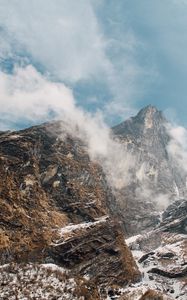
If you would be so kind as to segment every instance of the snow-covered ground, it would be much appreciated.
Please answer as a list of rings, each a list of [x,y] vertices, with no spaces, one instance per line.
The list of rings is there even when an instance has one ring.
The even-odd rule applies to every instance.
[[[92,222],[85,222],[77,224],[70,224],[58,230],[58,234],[59,238],[58,240],[54,241],[52,245],[55,246],[56,244],[56,246],[64,243],[75,234],[77,233],[77,231],[85,230],[89,228],[93,227],[99,224],[103,223],[107,221],[109,217],[108,215],[105,215],[101,217],[94,220],[96,221]]]
[[[61,235],[77,230],[89,228],[89,227],[94,226],[97,224],[104,222],[106,222],[106,221],[108,217],[107,215],[105,216],[103,216],[99,218],[94,222],[85,222],[77,224],[72,224],[64,227],[60,229],[60,231]]]
[[[151,270],[155,268],[169,272],[180,272],[185,268],[187,259],[186,239],[186,235],[174,234],[166,234],[162,233],[162,241],[160,246],[155,249],[154,248],[148,253],[142,250],[141,246],[141,242],[145,240],[149,237],[149,234],[133,236],[126,240],[126,242],[132,251],[134,257],[136,261],[140,271],[142,275],[142,281],[124,290],[124,292],[128,294],[129,299],[135,300],[147,290],[150,289],[161,292],[165,295],[165,299],[170,299],[187,300],[187,278],[186,276],[179,278],[167,278],[167,277],[152,273]]]
[[[52,264],[40,265],[28,264],[26,265],[11,264],[7,265],[1,266],[0,279],[0,300],[26,300],[30,299],[41,300],[50,300],[54,299],[63,300],[82,300],[85,298],[82,296],[78,296],[79,293],[74,291],[80,288],[79,283],[73,278],[69,278],[66,274],[63,269]]]

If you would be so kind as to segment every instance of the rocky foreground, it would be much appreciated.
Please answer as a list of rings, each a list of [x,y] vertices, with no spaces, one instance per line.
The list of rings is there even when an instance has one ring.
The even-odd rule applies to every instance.
[[[185,300],[187,293],[187,235],[186,237],[187,229],[187,200],[178,200],[168,207],[162,215],[162,219],[157,228],[146,233],[146,234],[134,236],[128,239],[127,238],[127,243],[132,251],[142,275],[142,281],[141,285],[138,284],[129,291],[133,294],[139,289],[140,294],[142,291],[142,283],[144,288],[148,287],[154,290],[161,291],[171,299],[176,299]]]

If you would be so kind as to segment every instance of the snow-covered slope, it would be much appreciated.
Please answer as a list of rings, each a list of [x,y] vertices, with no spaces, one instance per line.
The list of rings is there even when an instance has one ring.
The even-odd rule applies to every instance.
[[[134,285],[131,289],[131,293],[138,288],[141,294],[141,289],[153,289],[157,291],[160,291],[172,299],[187,300],[187,233],[186,228],[187,220],[187,216],[186,212],[187,208],[187,200],[180,200],[182,201],[177,201],[173,204],[169,206],[163,214],[163,220],[156,229],[146,233],[146,234],[134,236],[126,240],[137,262],[139,268],[142,274],[142,282],[137,285]]]

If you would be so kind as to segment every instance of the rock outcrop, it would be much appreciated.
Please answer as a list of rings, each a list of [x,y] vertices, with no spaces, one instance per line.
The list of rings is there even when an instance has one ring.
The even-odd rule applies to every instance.
[[[169,205],[162,215],[162,220],[160,226],[162,226],[162,229],[165,231],[182,234],[187,234],[187,200],[183,199],[173,202],[171,205]]]
[[[70,277],[75,279],[81,277],[91,281],[95,287],[102,286],[106,287],[113,285],[123,286],[130,282],[138,281],[140,274],[129,250],[125,243],[122,231],[119,225],[110,215],[107,203],[114,198],[108,185],[101,167],[97,164],[90,161],[84,142],[67,134],[60,122],[33,127],[19,132],[5,132],[0,135],[0,227],[0,261],[2,265],[13,262],[20,263],[35,264],[50,263],[57,264],[66,269]]]
[[[187,288],[186,284],[187,276],[187,241],[186,237],[187,232],[184,223],[186,220],[186,209],[187,201],[183,199],[184,200],[178,200],[171,205],[163,212],[160,224],[154,230],[148,231],[145,234],[132,237],[127,240],[127,243],[132,251],[142,273],[142,289],[145,287],[159,291],[171,298],[168,299],[177,299],[182,300],[186,299]],[[136,291],[137,287],[133,289]]]

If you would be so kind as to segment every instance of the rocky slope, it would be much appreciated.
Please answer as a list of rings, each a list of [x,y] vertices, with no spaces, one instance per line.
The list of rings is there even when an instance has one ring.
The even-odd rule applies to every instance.
[[[17,299],[53,299],[76,300],[89,299],[100,299],[98,291],[96,287],[93,283],[88,282],[82,278],[75,278],[67,275],[62,268],[58,267],[54,265],[47,264],[43,265],[33,264],[22,265],[18,264],[10,264],[1,267],[0,279],[1,281],[1,293],[0,295],[1,299],[8,299],[12,300]]]
[[[152,106],[147,106],[140,111],[137,115],[118,125],[113,128],[113,132],[116,138],[124,147],[128,153],[131,153],[133,162],[131,170],[131,179],[130,184],[123,189],[116,191],[117,199],[119,207],[118,209],[124,218],[124,224],[127,234],[133,234],[138,233],[142,230],[153,227],[159,223],[159,211],[164,209],[171,201],[186,197],[187,193],[186,184],[186,175],[176,162],[172,159],[168,150],[168,145],[171,139],[167,128],[169,124],[161,112]]]
[[[185,197],[186,193],[186,176],[170,158],[167,146],[171,139],[167,130],[167,122],[161,113],[156,108],[149,106],[140,111],[138,115],[113,128],[114,137],[134,158],[130,172],[132,181],[121,189],[111,190],[101,166],[97,163],[90,160],[86,144],[81,140],[67,133],[67,124],[59,122],[45,124],[17,132],[0,132],[0,269],[0,299],[77,299],[102,300],[106,299],[137,300],[165,300],[174,299],[185,300],[187,276],[186,265],[187,202]],[[170,204],[161,214],[160,200],[166,204],[165,198]],[[131,237],[125,241],[124,232]]]
[[[71,290],[76,290],[76,286],[82,281],[83,287],[77,295],[88,294],[89,289],[94,291],[90,295],[79,299],[103,299],[100,295],[111,286],[124,286],[131,282],[135,282],[141,278],[131,253],[126,245],[122,231],[119,225],[111,216],[108,207],[108,202],[114,200],[110,189],[100,166],[90,161],[85,144],[80,140],[67,135],[62,123],[46,124],[17,132],[6,132],[0,134],[0,214],[0,264],[10,264],[2,268],[1,299],[11,299],[11,295],[6,290],[7,280],[24,286],[31,268],[31,264],[36,265],[34,278],[42,274],[41,264],[52,263],[64,268],[67,276],[67,290],[72,277],[75,282]],[[64,279],[61,279],[61,284],[57,284],[59,292],[65,288]],[[36,288],[36,280],[28,280],[32,287]],[[16,269],[21,274],[18,278],[10,275],[17,273]],[[44,275],[48,283],[50,274]],[[56,298],[46,298],[49,299],[66,299],[57,297],[58,293],[56,293]],[[11,266],[12,261],[18,265]],[[59,281],[54,274],[54,280]],[[45,298],[33,298],[30,299],[47,299]]]
[[[160,224],[153,230],[145,234],[132,237],[126,240],[136,259],[143,276],[142,283],[138,284],[131,288],[130,293],[137,293],[138,289],[141,295],[143,288],[148,288],[160,291],[172,299],[186,300],[187,291],[187,218],[187,200],[178,200],[171,205],[163,212]]]

